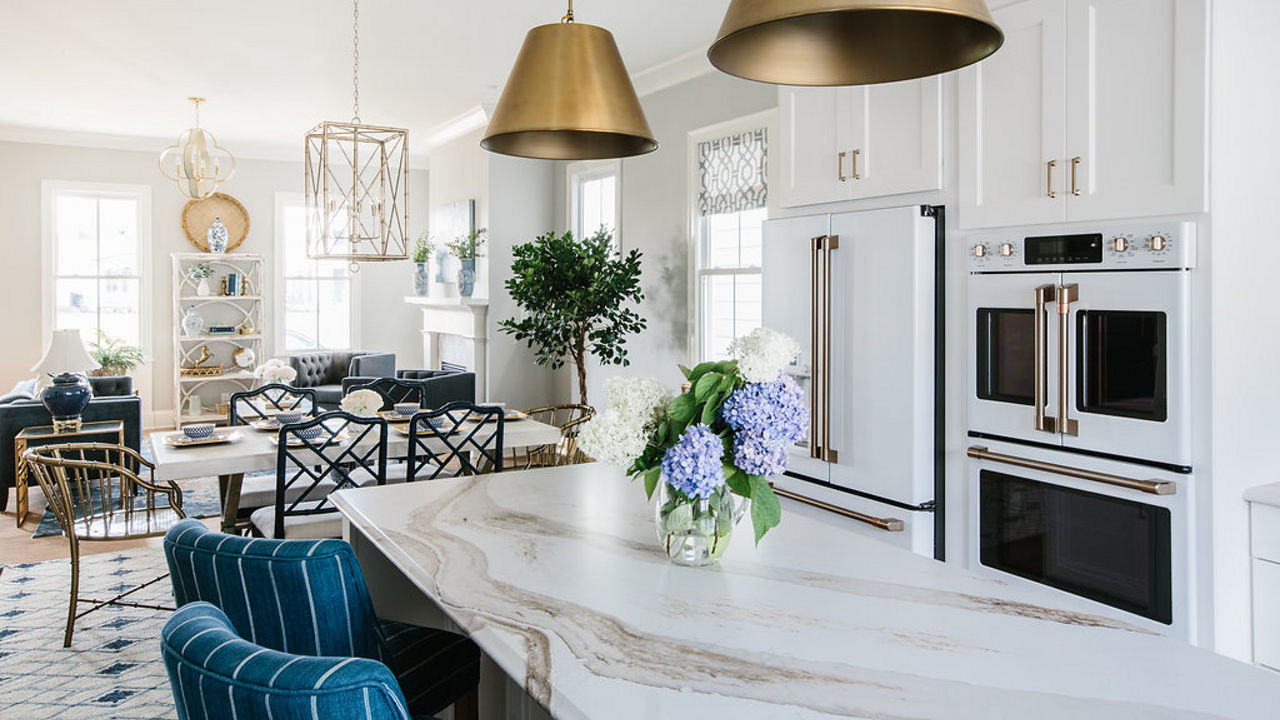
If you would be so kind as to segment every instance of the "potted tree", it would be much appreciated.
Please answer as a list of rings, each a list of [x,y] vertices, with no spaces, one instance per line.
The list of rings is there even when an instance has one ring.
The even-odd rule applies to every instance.
[[[641,302],[644,298],[640,285],[640,251],[633,250],[623,256],[615,252],[610,231],[602,229],[591,236],[577,241],[570,232],[559,235],[549,233],[513,249],[512,277],[505,282],[505,287],[522,311],[520,319],[507,319],[498,323],[499,329],[526,343],[536,354],[536,364],[556,368],[562,367],[567,357],[576,366],[580,403],[587,406],[586,361],[589,354],[605,364],[628,365],[626,336],[644,330],[647,321],[627,304]]]
[[[464,297],[471,297],[474,290],[475,266],[475,259],[481,255],[485,242],[486,228],[479,228],[455,239],[447,244],[449,252],[461,261],[459,280],[459,293]]]
[[[416,240],[412,254],[412,261],[415,265],[414,288],[416,296],[425,297],[429,295],[429,260],[435,250],[436,244],[430,237],[428,233],[424,231]]]

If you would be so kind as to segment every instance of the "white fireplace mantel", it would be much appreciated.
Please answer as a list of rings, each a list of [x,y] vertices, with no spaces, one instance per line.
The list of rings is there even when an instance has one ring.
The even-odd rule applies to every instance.
[[[425,366],[429,368],[439,368],[441,360],[441,336],[455,336],[470,342],[471,352],[466,364],[476,375],[476,399],[482,401],[487,399],[487,322],[488,298],[443,298],[407,296],[404,302],[421,307],[423,318],[422,330]]]

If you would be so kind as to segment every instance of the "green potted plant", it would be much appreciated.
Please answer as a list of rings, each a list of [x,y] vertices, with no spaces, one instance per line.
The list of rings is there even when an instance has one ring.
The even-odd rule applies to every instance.
[[[455,239],[447,244],[449,252],[460,260],[461,264],[459,279],[459,292],[464,297],[471,297],[474,289],[475,267],[475,259],[481,255],[485,242],[486,228],[479,228]]]
[[[196,295],[203,297],[211,295],[211,290],[208,281],[214,274],[212,266],[204,262],[199,262],[189,267],[188,274],[190,278],[197,281]]]
[[[428,268],[430,259],[436,248],[436,244],[425,230],[417,239],[414,246],[411,259],[415,266],[414,283],[414,288],[416,296],[425,297],[429,295],[429,272]]]
[[[142,347],[127,344],[119,338],[112,338],[100,332],[98,341],[89,343],[89,355],[101,366],[90,374],[97,377],[108,376],[126,376],[133,369],[141,365],[144,360]]]
[[[513,249],[512,277],[505,282],[505,287],[522,311],[521,318],[498,322],[498,328],[536,351],[536,364],[559,369],[568,357],[576,365],[580,402],[587,406],[586,361],[589,354],[605,364],[629,365],[625,338],[646,328],[646,320],[628,305],[640,303],[644,298],[640,285],[640,251],[633,250],[623,256],[614,251],[611,232],[602,229],[589,237],[577,241],[570,232],[559,235],[549,233]]]

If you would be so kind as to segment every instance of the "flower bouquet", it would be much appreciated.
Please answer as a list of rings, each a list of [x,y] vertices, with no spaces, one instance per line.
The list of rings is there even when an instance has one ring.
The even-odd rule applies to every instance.
[[[340,402],[340,409],[351,414],[362,417],[376,417],[384,404],[384,398],[374,390],[365,388],[353,390],[345,395]]]
[[[285,361],[278,358],[272,358],[259,365],[254,371],[254,376],[261,381],[263,385],[278,383],[288,384],[296,379],[297,371]]]
[[[788,336],[763,327],[734,343],[731,348],[732,360],[702,363],[692,369],[680,366],[690,389],[674,399],[656,380],[613,378],[606,382],[608,408],[583,426],[578,439],[583,451],[598,460],[623,467],[631,477],[643,477],[648,496],[661,489],[656,512],[659,538],[671,559],[679,564],[702,565],[714,563],[723,555],[737,520],[745,513],[748,499],[756,543],[780,521],[780,506],[767,478],[786,471],[789,446],[802,438],[809,422],[800,387],[783,370],[799,353],[799,345]]]

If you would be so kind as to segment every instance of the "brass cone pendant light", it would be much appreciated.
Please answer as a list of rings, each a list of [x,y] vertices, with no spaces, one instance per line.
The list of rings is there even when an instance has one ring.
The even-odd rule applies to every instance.
[[[611,33],[603,28],[574,22],[572,0],[561,23],[538,26],[528,32],[481,144],[485,149],[502,154],[531,158],[571,160],[625,157],[649,153],[658,147]]]
[[[725,73],[752,80],[783,85],[832,86],[884,83],[935,75],[972,64],[994,53],[1003,44],[1003,34],[993,20],[984,0],[732,0],[718,35],[707,55],[711,63]]]

